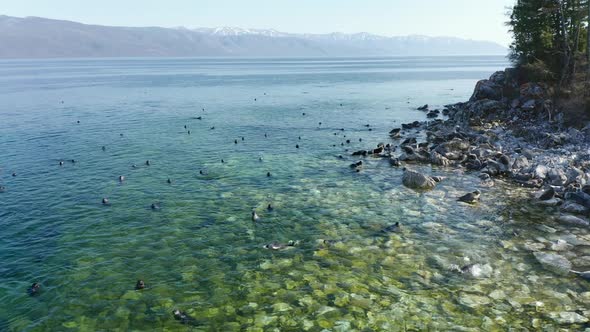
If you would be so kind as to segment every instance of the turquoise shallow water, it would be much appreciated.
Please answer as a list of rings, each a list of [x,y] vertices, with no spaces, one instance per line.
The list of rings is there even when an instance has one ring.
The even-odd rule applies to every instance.
[[[137,330],[270,331],[373,330],[378,331],[556,329],[554,313],[588,311],[588,283],[569,277],[557,277],[541,269],[524,247],[531,237],[546,243],[569,235],[590,241],[586,231],[552,225],[550,231],[538,225],[547,224],[546,211],[520,204],[527,194],[511,190],[509,199],[497,199],[504,192],[502,183],[484,190],[484,204],[469,206],[456,204],[455,197],[480,186],[476,174],[444,169],[421,169],[449,177],[434,192],[416,193],[401,186],[401,170],[391,168],[385,160],[368,158],[362,173],[350,172],[351,151],[389,141],[387,131],[403,122],[423,119],[424,114],[413,109],[426,103],[435,107],[468,99],[475,82],[508,64],[499,57],[453,57],[443,58],[305,59],[159,59],[0,61],[0,184],[7,188],[0,196],[0,331],[117,331]],[[488,263],[494,272],[486,278],[471,278],[449,272],[450,264]],[[263,244],[300,240],[300,245],[283,251],[268,251]],[[183,325],[171,315],[175,307],[196,318],[192,325]],[[404,228],[400,234],[382,235],[379,230],[400,220]],[[29,297],[25,290],[36,280],[43,285],[39,296]],[[262,219],[254,225],[249,216],[255,207]],[[146,281],[147,290],[134,291],[138,278]],[[108,197],[112,205],[102,206],[102,197]],[[162,209],[152,212],[150,204],[157,203]],[[271,213],[264,208],[270,203],[275,207]]]

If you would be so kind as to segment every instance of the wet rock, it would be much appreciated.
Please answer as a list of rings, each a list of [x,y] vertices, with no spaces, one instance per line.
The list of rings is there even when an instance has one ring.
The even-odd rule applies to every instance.
[[[533,173],[535,178],[541,179],[544,180],[547,176],[549,172],[549,170],[546,166],[542,165],[537,165],[539,166],[536,166]]]
[[[516,157],[512,166],[513,169],[523,169],[529,167],[529,161],[527,157],[523,155],[519,155],[521,156]]]
[[[423,111],[427,111],[429,107],[429,106],[430,105],[426,104],[422,106],[417,108],[417,110]]]
[[[506,298],[507,297],[504,291],[499,289],[496,289],[490,293],[489,296],[491,298],[495,300],[502,300]]]
[[[274,303],[272,307],[274,312],[284,312],[289,311],[293,309],[289,304],[282,302],[278,302],[280,303]]]
[[[590,221],[587,220],[576,216],[570,215],[559,215],[556,220],[560,223],[568,225],[576,226],[581,227],[589,227],[590,225]]]
[[[417,172],[405,169],[403,174],[402,181],[403,185],[409,188],[414,189],[419,189],[426,190],[433,189],[436,185],[437,182],[431,177]]]
[[[461,268],[461,272],[475,278],[488,278],[492,275],[493,271],[493,268],[488,264],[481,265],[483,264],[474,263],[476,264],[471,264],[464,266]]]
[[[327,306],[323,306],[317,310],[316,315],[319,316],[330,316],[334,313],[338,313],[338,309],[333,307]]]
[[[556,251],[565,251],[569,250],[573,248],[573,246],[567,243],[565,240],[560,239],[551,245],[551,250]]]
[[[471,308],[476,308],[481,306],[490,304],[491,303],[491,299],[485,296],[473,295],[475,294],[462,293],[459,297],[459,303],[460,303],[465,306]]]
[[[534,242],[528,241],[524,244],[524,248],[530,251],[536,252],[537,251],[543,250],[546,248],[545,244],[537,242]]]
[[[586,323],[590,320],[589,319],[575,312],[569,312],[563,311],[565,312],[555,312],[549,313],[549,317],[559,324],[581,324]]]
[[[590,256],[582,256],[572,260],[572,264],[577,267],[579,267],[590,268]]]
[[[559,186],[563,186],[567,183],[568,179],[568,178],[564,171],[560,169],[550,169],[547,175],[552,185]]]
[[[560,275],[566,275],[571,271],[572,265],[570,261],[566,258],[561,255],[543,252],[533,252],[533,254],[539,263],[546,269]]]

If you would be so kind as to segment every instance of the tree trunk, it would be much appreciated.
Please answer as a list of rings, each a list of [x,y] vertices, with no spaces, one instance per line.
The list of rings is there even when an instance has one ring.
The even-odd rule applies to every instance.
[[[564,0],[556,0],[557,7],[557,11],[558,29],[561,35],[561,58],[560,79],[558,89],[561,90],[565,84],[569,81],[569,77],[568,77],[570,65],[571,57],[571,49],[569,43],[569,37],[567,29],[567,24],[565,15]]]
[[[579,51],[579,47],[581,28],[581,23],[582,19],[580,16],[580,2],[581,1],[577,0],[573,2],[572,15],[572,23],[574,26],[574,37],[572,55],[572,59],[570,71],[570,79],[575,79],[577,63],[578,57],[577,56]]]

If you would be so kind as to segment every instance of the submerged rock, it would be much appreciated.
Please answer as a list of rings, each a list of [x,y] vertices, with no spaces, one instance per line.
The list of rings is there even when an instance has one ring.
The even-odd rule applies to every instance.
[[[471,308],[476,308],[481,306],[490,304],[491,303],[491,299],[485,296],[473,295],[475,294],[462,293],[459,297],[459,303],[460,303],[465,306]]]
[[[579,324],[586,323],[590,320],[589,319],[575,312],[551,312],[553,313],[549,313],[549,317],[559,324]]]
[[[533,254],[539,263],[546,269],[560,275],[567,275],[572,268],[572,264],[568,259],[561,255],[543,252],[533,252]]]
[[[571,225],[576,226],[582,227],[586,227],[590,226],[590,221],[571,215],[559,215],[561,216],[557,217],[557,221],[563,224]]]
[[[426,190],[433,189],[436,185],[437,181],[435,181],[432,177],[413,171],[405,169],[403,174],[402,181],[403,185],[409,188],[414,189],[421,189]]]

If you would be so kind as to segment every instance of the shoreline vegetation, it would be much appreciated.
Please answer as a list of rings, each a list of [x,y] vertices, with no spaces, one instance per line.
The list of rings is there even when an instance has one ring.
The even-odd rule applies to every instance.
[[[425,165],[455,169],[462,169],[477,175],[481,180],[481,187],[491,187],[497,181],[503,181],[530,190],[533,204],[552,212],[548,218],[560,224],[586,229],[590,226],[590,171],[590,125],[577,129],[566,124],[563,111],[555,107],[551,99],[551,88],[548,84],[531,82],[518,84],[519,69],[509,68],[496,72],[489,78],[478,82],[469,101],[445,106],[443,110],[431,110],[427,104],[416,109],[426,113],[429,121],[406,123],[390,131],[390,136],[396,144],[381,144],[375,149],[356,151],[351,155],[363,157],[371,155],[387,158],[393,167],[404,167],[403,185],[418,190],[435,190],[436,183],[444,180],[439,177],[422,174],[411,170],[414,166]],[[544,268],[560,275],[575,274],[590,281],[589,266],[573,264],[563,253],[562,247],[570,247],[577,244],[559,240],[556,247],[546,248],[542,246],[531,248],[531,253]],[[363,166],[362,160],[354,163],[350,166],[359,172]],[[436,119],[441,113],[446,116],[446,120]],[[471,203],[479,200],[479,195]]]

